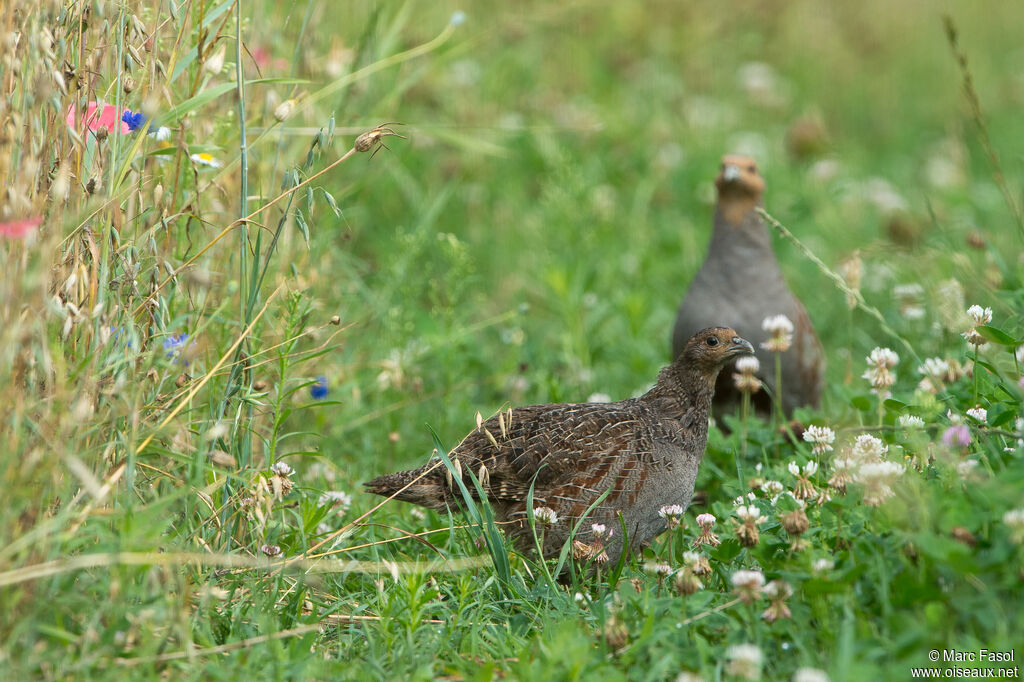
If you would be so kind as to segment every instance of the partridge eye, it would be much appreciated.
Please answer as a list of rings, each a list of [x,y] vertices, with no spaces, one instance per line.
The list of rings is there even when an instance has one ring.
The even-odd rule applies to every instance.
[[[706,340],[706,344],[713,347],[718,345],[719,341],[720,340],[716,337],[710,337]]]
[[[753,165],[752,165],[748,167],[748,171],[751,173],[755,173],[756,171],[756,167]]]

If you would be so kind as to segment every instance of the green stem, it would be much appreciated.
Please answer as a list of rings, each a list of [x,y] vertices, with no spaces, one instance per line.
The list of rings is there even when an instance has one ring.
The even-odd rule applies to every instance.
[[[781,360],[781,352],[777,351],[774,353],[775,375],[775,383],[773,401],[773,431],[776,436],[779,428],[779,420],[782,409],[782,383]],[[775,453],[777,458],[779,455],[779,443],[776,441]]]
[[[741,398],[741,448],[742,458],[745,459],[747,455],[748,443],[748,421],[750,413],[750,408],[751,400],[750,395],[747,391],[743,391]],[[737,475],[739,478],[739,464],[737,461]]]
[[[973,377],[973,401],[974,405],[978,405],[978,356],[979,346],[975,345],[974,350],[972,373]]]

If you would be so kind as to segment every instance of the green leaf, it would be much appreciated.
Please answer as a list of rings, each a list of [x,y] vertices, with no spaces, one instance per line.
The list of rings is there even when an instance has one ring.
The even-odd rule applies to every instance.
[[[884,406],[888,411],[901,414],[907,411],[907,404],[892,398],[884,400]]]
[[[996,344],[1014,347],[1021,345],[1024,341],[1015,339],[1005,332],[995,327],[985,325],[981,325],[974,328],[984,338]]]
[[[988,422],[993,428],[997,428],[1011,421],[1016,416],[1016,410],[1003,404],[996,404],[988,411]]]
[[[850,401],[852,406],[856,409],[860,411],[866,412],[871,410],[871,401],[864,395],[852,397]]]

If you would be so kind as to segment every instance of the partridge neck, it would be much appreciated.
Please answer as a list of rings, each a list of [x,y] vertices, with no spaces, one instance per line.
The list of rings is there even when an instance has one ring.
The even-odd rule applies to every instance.
[[[709,411],[717,373],[711,377],[693,368],[681,364],[677,362],[661,370],[657,382],[653,388],[639,399],[654,406],[660,413],[677,419],[695,409]]]

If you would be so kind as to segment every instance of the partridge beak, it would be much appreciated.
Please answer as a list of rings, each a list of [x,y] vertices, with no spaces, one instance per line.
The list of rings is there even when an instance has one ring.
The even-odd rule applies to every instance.
[[[750,342],[737,336],[732,339],[731,344],[727,352],[727,357],[731,358],[743,355],[754,355],[754,349]]]
[[[725,182],[733,182],[737,180],[741,177],[741,172],[739,167],[733,164],[726,164],[722,172],[722,177]]]

